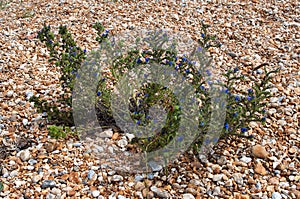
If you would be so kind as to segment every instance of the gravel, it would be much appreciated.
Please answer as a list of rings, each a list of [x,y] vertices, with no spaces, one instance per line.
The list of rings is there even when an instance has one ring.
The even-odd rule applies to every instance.
[[[270,2],[262,1],[218,3],[214,1],[139,1],[139,3],[122,1],[48,1],[38,2],[13,0],[4,8],[0,8],[0,105],[0,180],[3,184],[3,189],[0,193],[0,198],[151,198],[155,197],[170,198],[268,198],[276,199],[283,198],[300,198],[300,163],[299,158],[300,134],[300,87],[299,56],[300,40],[299,1],[278,1]],[[201,38],[200,25],[201,20],[211,25],[210,33],[215,34],[223,45],[219,48],[211,48],[208,54],[214,57],[213,64],[221,71],[238,66],[242,74],[253,74],[254,79],[264,71],[260,69],[253,71],[256,66],[266,63],[267,69],[274,69],[278,67],[282,69],[272,82],[272,98],[268,106],[266,126],[252,122],[248,133],[254,136],[253,141],[235,137],[220,141],[208,155],[195,156],[186,154],[181,156],[170,168],[167,175],[159,164],[151,164],[153,173],[147,175],[119,173],[111,169],[105,158],[99,157],[90,151],[117,153],[119,147],[123,150],[135,135],[129,134],[113,137],[115,130],[109,129],[99,134],[107,143],[111,143],[109,150],[103,144],[92,149],[88,143],[82,143],[72,136],[59,140],[52,140],[45,128],[46,122],[29,101],[30,96],[39,95],[48,101],[58,97],[62,90],[59,83],[59,73],[57,68],[47,62],[49,56],[45,46],[34,37],[44,24],[50,24],[55,31],[61,23],[67,25],[78,44],[89,51],[98,47],[95,40],[96,34],[90,25],[100,20],[114,35],[126,30],[135,30],[140,27],[145,28],[167,28],[174,31],[182,31],[196,39]],[[240,87],[246,89],[247,85],[236,84]]]

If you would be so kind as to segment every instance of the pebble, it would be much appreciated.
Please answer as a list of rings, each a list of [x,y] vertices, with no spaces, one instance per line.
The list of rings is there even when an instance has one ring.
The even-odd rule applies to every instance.
[[[55,181],[51,180],[44,180],[41,186],[42,189],[51,188],[55,187],[56,185]]]
[[[19,152],[19,156],[22,161],[24,162],[28,161],[31,157],[30,151],[28,150],[23,150]]]
[[[213,176],[212,180],[216,182],[221,181],[223,177],[223,174],[217,174]]]
[[[152,161],[148,162],[148,164],[152,170],[153,172],[157,172],[163,169],[163,167],[155,162],[156,161]]]
[[[89,170],[88,175],[87,176],[89,180],[92,180],[94,175],[96,174],[94,170]]]
[[[123,148],[128,144],[127,140],[123,139],[122,139],[118,141],[117,144],[119,147]]]
[[[26,126],[27,126],[28,122],[28,118],[27,120],[26,118],[22,120],[23,125]]]
[[[74,147],[78,147],[82,146],[82,143],[78,142],[73,144]]]
[[[160,189],[155,186],[153,186],[149,189],[155,194],[159,197],[164,198],[170,198],[170,194],[166,191]]]
[[[142,175],[138,174],[136,175],[135,176],[135,181],[143,181],[144,177]]]
[[[260,145],[256,145],[252,147],[252,152],[253,156],[258,158],[265,159],[269,156],[269,154],[266,150],[265,147],[264,147]]]
[[[110,128],[109,130],[106,130],[100,133],[99,136],[99,137],[104,138],[112,138],[113,134],[113,132]]]
[[[18,171],[16,170],[15,170],[10,173],[10,177],[14,177],[18,175]]]
[[[14,91],[10,90],[6,93],[7,98],[8,97],[12,97],[12,96],[14,93]]]
[[[145,183],[141,182],[138,181],[135,186],[135,190],[138,191],[142,191],[145,187]]]
[[[241,173],[235,173],[232,175],[234,179],[237,184],[243,184],[243,177]]]
[[[122,181],[123,180],[123,176],[119,175],[114,175],[113,177],[112,175],[111,181],[116,182]]]
[[[261,175],[266,175],[267,173],[267,172],[263,165],[259,162],[255,165],[254,170],[255,172]]]
[[[99,196],[100,195],[100,191],[96,190],[92,191],[92,196],[95,198]]]
[[[252,158],[244,156],[240,159],[243,163],[244,162],[247,164],[251,162],[252,160]]]
[[[218,186],[214,188],[213,191],[213,195],[217,196],[220,195],[221,191],[220,187]]]
[[[282,199],[282,198],[281,194],[277,192],[273,192],[272,195],[272,199]]]
[[[186,193],[182,195],[182,198],[185,199],[195,199],[195,198],[192,194],[188,193]]]

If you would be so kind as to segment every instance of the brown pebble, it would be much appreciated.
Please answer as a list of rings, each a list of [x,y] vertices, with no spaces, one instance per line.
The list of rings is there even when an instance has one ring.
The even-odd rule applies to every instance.
[[[259,163],[256,164],[254,168],[254,171],[259,174],[262,175],[266,175],[267,173],[267,172],[263,165],[259,162]]]
[[[269,154],[266,150],[265,147],[264,147],[260,145],[256,145],[252,148],[252,152],[253,156],[258,158],[265,159],[269,156]]]

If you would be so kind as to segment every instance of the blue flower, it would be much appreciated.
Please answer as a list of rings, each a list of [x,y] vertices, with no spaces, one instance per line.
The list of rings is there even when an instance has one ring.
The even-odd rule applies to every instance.
[[[205,34],[203,33],[201,33],[201,37],[204,38],[205,36]]]
[[[265,122],[266,121],[266,117],[263,117],[262,120],[262,122]]]
[[[230,125],[226,122],[224,126],[225,129],[228,130],[229,126]]]
[[[242,129],[241,127],[241,132],[244,133],[249,129],[243,127]]]
[[[175,67],[176,72],[177,70],[178,72],[179,67],[177,64]]]
[[[213,138],[213,142],[216,143],[218,142],[218,138]]]
[[[99,90],[97,93],[97,96],[100,96],[101,94],[101,92]]]
[[[183,57],[182,60],[184,62],[188,61],[187,60],[187,58]]]
[[[76,56],[77,53],[75,52],[71,53],[74,55],[72,56]]]
[[[237,66],[236,68],[234,68],[233,72],[235,73],[239,70]]]
[[[248,92],[249,94],[254,92],[253,91],[252,89],[248,89]]]
[[[149,61],[149,58],[145,58],[146,63],[150,62]]]
[[[203,50],[200,46],[199,48],[198,46],[197,51],[202,51]]]
[[[235,96],[235,100],[237,103],[240,99],[240,97],[239,96]]]
[[[176,140],[179,142],[182,142],[184,138],[184,136],[179,136],[179,138],[178,136]]]
[[[136,62],[137,63],[141,63],[142,62],[140,58],[138,58]]]
[[[255,98],[253,97],[255,96],[247,96],[247,100],[250,101]]]
[[[87,51],[85,48],[83,52],[86,53]]]
[[[144,96],[147,97],[150,95],[147,93],[146,92]]]
[[[167,63],[171,66],[174,64],[172,63],[174,62],[170,61]]]
[[[238,115],[238,112],[236,112],[232,115],[235,117],[239,116]]]
[[[205,139],[204,142],[207,146],[210,142],[210,140],[209,139]]]
[[[204,122],[202,120],[200,123],[200,126],[204,126]]]
[[[226,89],[225,92],[227,94],[229,94],[229,89]]]
[[[211,76],[211,72],[208,70],[206,70],[207,75],[210,76]]]
[[[148,139],[149,142],[151,139],[151,137],[146,138]]]
[[[191,70],[187,69],[186,68],[185,73],[189,73],[190,71]]]
[[[135,123],[138,125],[142,122],[139,120]]]
[[[109,32],[109,30],[105,30],[105,33],[108,34]]]
[[[134,114],[137,115],[139,113],[136,111],[134,111]]]

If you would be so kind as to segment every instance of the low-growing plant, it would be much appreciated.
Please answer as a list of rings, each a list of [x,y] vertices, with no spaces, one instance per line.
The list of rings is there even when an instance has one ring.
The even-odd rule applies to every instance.
[[[238,68],[229,69],[223,75],[227,81],[223,82],[219,81],[210,82],[206,82],[203,73],[193,61],[183,56],[178,56],[177,52],[171,49],[156,48],[149,50],[134,49],[114,58],[112,65],[108,68],[111,73],[102,73],[99,82],[96,95],[97,99],[96,107],[98,120],[101,126],[109,126],[113,125],[118,127],[113,117],[111,103],[111,96],[114,87],[120,79],[129,71],[145,64],[154,63],[158,63],[167,66],[181,74],[193,87],[198,100],[202,101],[202,105],[195,108],[199,117],[198,121],[199,134],[190,146],[196,154],[201,145],[211,142],[217,142],[219,138],[205,139],[209,124],[213,122],[210,118],[212,111],[210,106],[212,98],[209,93],[209,89],[216,84],[224,88],[219,91],[226,94],[226,116],[224,126],[220,134],[222,139],[232,135],[236,135],[243,136],[248,129],[248,126],[251,121],[259,121],[264,123],[266,119],[264,108],[270,95],[268,91],[272,72],[275,73],[279,70],[268,71],[264,67],[264,75],[255,80],[253,77],[241,75]],[[37,97],[31,98],[40,112],[47,112],[49,121],[56,124],[70,126],[74,125],[72,114],[72,93],[78,69],[86,58],[86,51],[77,46],[71,35],[65,26],[59,26],[59,38],[55,41],[55,36],[50,30],[50,26],[45,25],[38,35],[39,40],[45,43],[50,53],[49,62],[54,63],[60,70],[62,75],[60,80],[65,93],[55,102],[44,101]],[[140,88],[129,98],[130,104],[128,108],[130,112],[130,117],[135,121],[137,125],[146,126],[152,119],[149,115],[149,110],[153,105],[158,104],[166,109],[167,115],[166,122],[162,129],[156,132],[153,132],[153,136],[145,137],[137,137],[132,140],[132,144],[136,144],[142,151],[147,152],[154,151],[164,146],[174,139],[181,143],[181,138],[176,136],[182,114],[180,102],[169,88],[155,83],[146,83]],[[198,49],[203,55],[208,48],[221,46],[214,36],[210,35],[207,30],[209,26],[203,23],[201,36],[197,43],[203,48]],[[96,39],[100,44],[104,42],[109,43],[109,31],[104,29],[100,23],[97,23],[92,26],[96,29],[98,37]],[[236,81],[241,81],[247,84],[254,84],[246,90],[239,89],[235,84]],[[52,128],[53,135],[56,136],[61,133],[60,129]],[[210,76],[210,70],[205,70],[206,75]]]
[[[67,138],[65,137],[69,134],[72,134],[73,133],[69,127],[63,126],[59,126],[52,125],[48,126],[49,135],[53,138],[57,139],[62,138]]]

